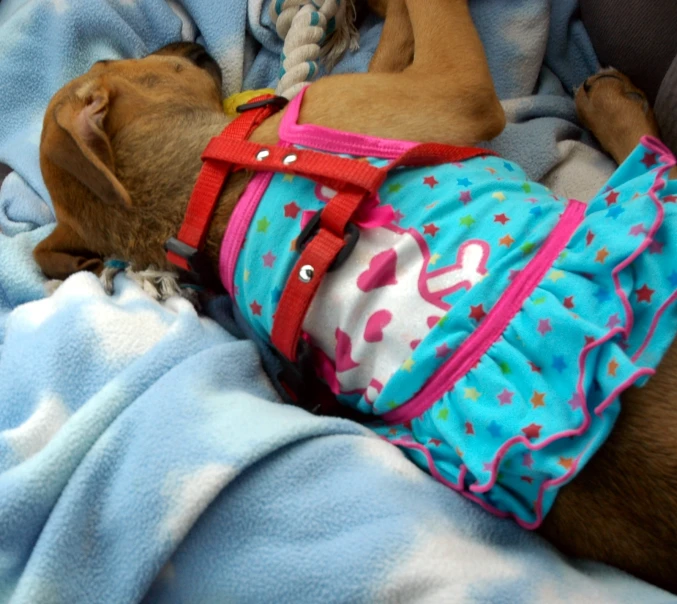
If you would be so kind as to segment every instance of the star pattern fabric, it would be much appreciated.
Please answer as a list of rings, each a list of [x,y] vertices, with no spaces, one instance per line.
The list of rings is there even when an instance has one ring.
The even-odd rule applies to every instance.
[[[582,222],[532,289],[516,300],[505,331],[494,334],[478,358],[459,357],[463,343],[479,329],[490,330],[503,306],[499,302],[510,285],[528,280],[545,244],[568,203],[528,177],[517,165],[497,157],[484,157],[439,166],[401,169],[389,175],[379,191],[376,210],[388,209],[392,227],[360,226],[361,239],[378,227],[413,233],[423,254],[421,283],[463,265],[462,245],[480,242],[484,251],[481,279],[447,289],[438,309],[421,318],[427,322],[425,334],[401,340],[405,349],[390,373],[365,390],[341,389],[343,375],[369,361],[366,344],[375,343],[394,353],[400,345],[388,332],[394,322],[376,314],[368,331],[351,333],[350,346],[341,348],[334,334],[332,348],[322,350],[335,375],[340,402],[378,416],[400,410],[443,371],[454,377],[440,394],[406,422],[375,421],[372,428],[384,438],[398,445],[415,463],[442,476],[448,484],[460,484],[491,509],[514,516],[527,525],[536,525],[554,502],[559,486],[548,486],[553,478],[565,480],[583,467],[608,436],[619,410],[618,391],[634,381],[639,368],[656,366],[677,331],[677,316],[670,301],[677,287],[677,182],[659,183],[658,174],[667,157],[652,146],[640,145],[587,207]],[[291,179],[276,173],[255,210],[235,270],[236,303],[260,335],[268,338],[285,283],[299,257],[293,243],[311,216],[324,207],[332,192],[298,175]],[[377,290],[402,299],[399,248],[393,253],[363,261],[386,267],[397,258],[397,272],[364,283],[368,295]],[[327,292],[327,304],[339,308],[346,300],[345,285]],[[386,165],[388,159],[366,158],[374,166]],[[453,371],[466,361],[463,374]],[[660,212],[649,192],[660,201]],[[320,335],[308,332],[310,342]],[[427,456],[415,447],[426,447]]]
[[[292,201],[284,206],[284,216],[288,218],[295,219],[297,218],[299,211],[300,213],[300,208],[296,202]]]

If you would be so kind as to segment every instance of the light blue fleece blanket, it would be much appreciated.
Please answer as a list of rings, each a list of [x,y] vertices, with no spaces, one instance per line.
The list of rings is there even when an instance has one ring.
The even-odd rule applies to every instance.
[[[666,594],[606,567],[566,560],[536,536],[490,516],[420,472],[396,450],[353,422],[315,417],[279,402],[261,367],[256,346],[227,333],[212,319],[201,317],[183,299],[156,304],[124,276],[116,279],[116,294],[109,298],[93,275],[76,274],[46,299],[42,279],[31,259],[31,248],[51,230],[52,213],[38,166],[38,145],[42,115],[50,95],[96,60],[141,55],[171,41],[200,37],[224,68],[224,92],[273,84],[281,45],[270,28],[263,0],[3,0],[0,6],[0,160],[13,168],[0,192],[0,603],[148,602],[472,602],[672,602]],[[502,97],[514,122],[495,144],[506,156],[520,160],[532,175],[572,189],[579,181],[569,177],[581,156],[596,167],[589,186],[601,184],[610,168],[600,156],[575,144],[581,136],[567,92],[597,67],[571,0],[475,0],[472,5]],[[362,25],[362,50],[339,63],[338,70],[364,70],[381,31],[377,20],[369,17]],[[215,315],[229,320],[227,300]]]

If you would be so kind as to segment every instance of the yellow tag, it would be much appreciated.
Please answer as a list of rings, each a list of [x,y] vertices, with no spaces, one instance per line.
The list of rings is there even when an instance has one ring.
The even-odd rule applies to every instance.
[[[245,104],[254,98],[266,94],[274,94],[274,89],[262,89],[258,90],[252,90],[239,92],[230,96],[223,101],[224,112],[229,116],[233,116],[237,115],[236,108],[241,105]]]

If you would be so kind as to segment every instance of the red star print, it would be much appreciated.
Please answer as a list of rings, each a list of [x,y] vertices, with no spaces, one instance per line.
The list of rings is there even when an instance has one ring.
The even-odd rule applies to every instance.
[[[475,433],[473,424],[469,421],[465,421],[465,433],[469,435],[474,435]]]
[[[471,310],[469,317],[477,321],[478,322],[482,320],[486,315],[486,313],[483,308],[483,304],[480,304],[476,306],[470,306]]]
[[[663,198],[664,203],[677,203],[677,195],[668,195]]]
[[[540,320],[539,321],[537,331],[543,336],[552,331],[552,327],[550,324],[550,320],[548,319]]]
[[[664,244],[658,241],[654,240],[649,244],[648,248],[650,254],[662,254],[663,250]]]
[[[506,389],[504,389],[497,397],[501,405],[511,404],[514,396],[514,392],[511,392]]]
[[[644,302],[651,303],[651,298],[655,291],[651,289],[645,283],[640,289],[636,290],[637,298],[638,302]]]
[[[565,308],[570,310],[574,308],[574,304],[573,299],[574,301],[574,296],[569,296],[564,298],[563,304]]]
[[[272,268],[277,257],[273,255],[271,251],[269,251],[269,252],[262,256],[264,267],[267,267]]]
[[[607,201],[607,206],[618,203],[617,202],[617,200],[619,196],[619,192],[612,191],[605,197],[606,203]]]
[[[572,410],[583,408],[583,403],[584,403],[583,399],[578,393],[574,393],[571,398],[568,402]]]
[[[460,201],[465,205],[473,200],[472,199],[471,192],[469,191],[462,191],[460,195]]]
[[[533,423],[526,427],[521,430],[528,439],[534,439],[540,437],[540,432],[543,426]]]
[[[423,179],[424,184],[430,186],[431,189],[435,187],[439,183],[434,176],[428,176]]]
[[[403,427],[410,431],[412,430],[412,423],[411,421],[407,421],[403,423]]]
[[[254,301],[250,304],[250,308],[251,310],[253,315],[256,315],[261,316],[262,308],[262,306],[255,301]]]
[[[429,443],[434,445],[436,446],[440,446],[442,442],[440,439],[435,438],[431,438],[430,440],[429,438]]]
[[[498,222],[504,225],[511,219],[508,217],[503,213],[500,214],[494,215],[494,222]]]
[[[394,217],[393,220],[395,223],[399,223],[405,216],[398,208],[394,213]]]
[[[445,342],[441,345],[436,347],[436,357],[443,357],[448,355],[451,351],[451,350]]]
[[[434,237],[440,229],[433,223],[431,223],[427,225],[424,225],[424,234]]]
[[[529,484],[532,484],[534,479],[532,477],[526,476],[521,476],[521,480]]]
[[[652,166],[656,165],[657,161],[657,154],[655,153],[650,153],[648,152],[644,154],[644,158],[641,161],[647,168],[651,168]]]
[[[586,245],[588,246],[591,244],[595,237],[594,233],[590,232],[592,231],[587,231],[589,232],[586,235]]]
[[[539,373],[541,373],[541,368],[531,361],[528,361],[529,364],[532,372]]]
[[[297,202],[292,201],[284,206],[284,216],[288,218],[296,219],[300,211],[300,207],[295,203]]]
[[[618,313],[614,313],[614,314],[610,316],[608,321],[606,326],[612,329],[616,327],[621,324],[621,321],[619,317]]]
[[[595,338],[593,336],[589,336],[588,335],[584,336],[585,340],[585,344],[586,346],[594,342],[595,342]]]

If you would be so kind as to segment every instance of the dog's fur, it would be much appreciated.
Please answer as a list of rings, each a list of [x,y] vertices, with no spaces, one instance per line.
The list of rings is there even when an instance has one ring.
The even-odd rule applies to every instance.
[[[228,121],[221,108],[219,70],[199,45],[174,44],[143,59],[99,63],[57,93],[47,108],[41,146],[41,168],[58,217],[56,230],[35,249],[35,258],[47,276],[60,280],[79,270],[101,271],[105,257],[122,258],[141,270],[151,265],[168,270],[162,243],[176,234],[201,165],[200,154],[211,138],[219,133]],[[469,146],[499,135],[506,121],[493,87],[484,52],[467,8],[467,0],[371,0],[371,7],[387,17],[382,39],[367,74],[338,75],[324,78],[308,88],[300,121],[376,136]],[[579,476],[562,491],[540,530],[566,553],[608,562],[677,593],[677,347],[672,346],[658,372],[645,388],[629,390],[623,397],[623,410],[611,437]],[[658,134],[644,96],[616,71],[593,76],[576,95],[580,117],[619,163],[627,156],[643,134]],[[229,215],[252,175],[239,171],[228,181],[210,229],[206,251],[215,268]],[[276,144],[280,113],[270,118],[254,133],[254,142]]]

